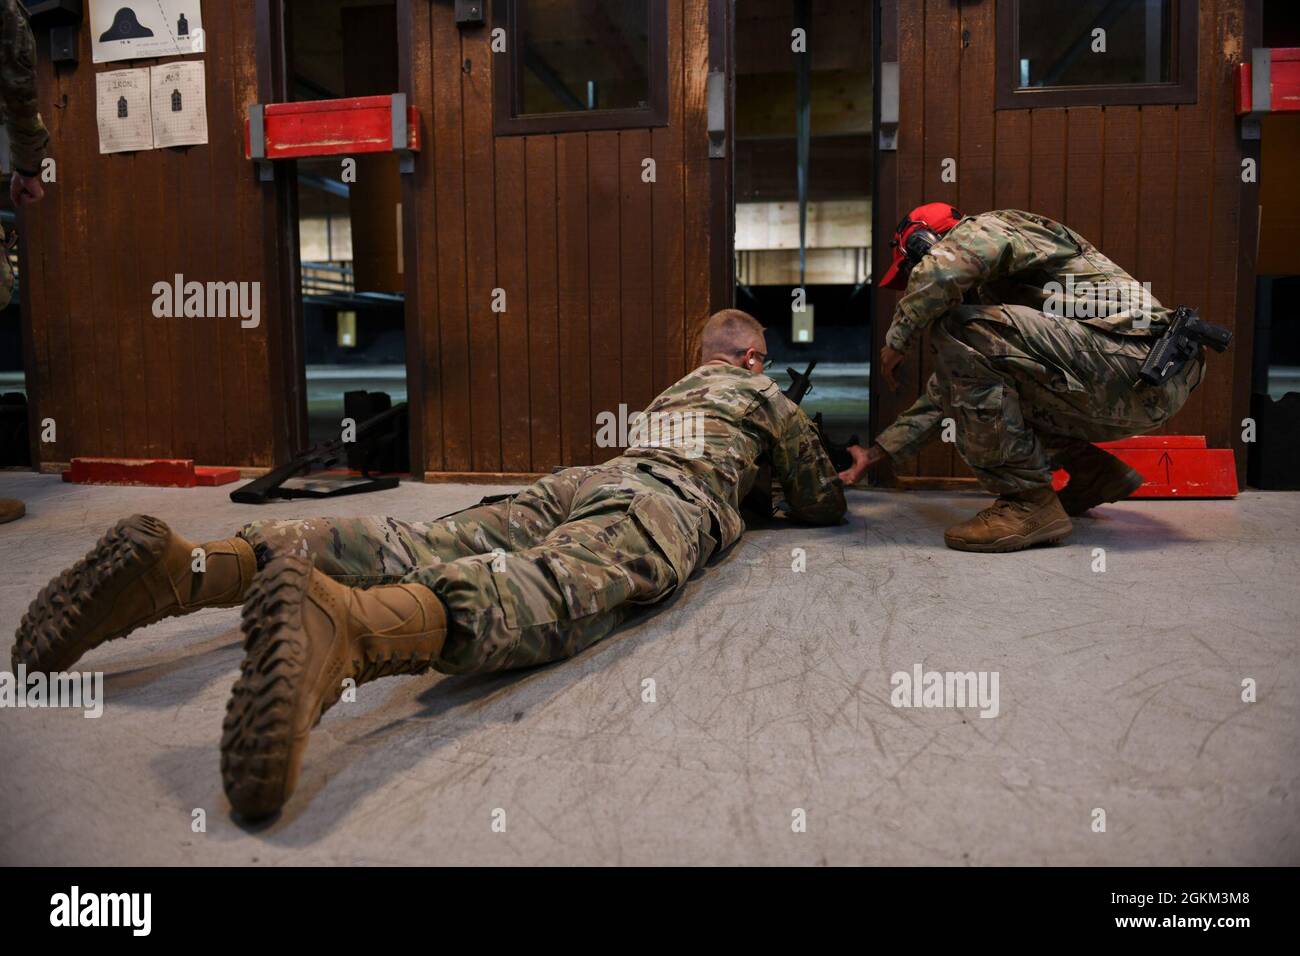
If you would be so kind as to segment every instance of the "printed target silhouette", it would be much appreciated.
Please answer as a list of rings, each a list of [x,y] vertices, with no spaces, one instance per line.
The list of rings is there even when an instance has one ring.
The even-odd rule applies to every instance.
[[[124,6],[116,12],[113,23],[110,28],[101,35],[100,42],[118,41],[123,40],[149,38],[154,36],[153,31],[140,24],[133,9]]]

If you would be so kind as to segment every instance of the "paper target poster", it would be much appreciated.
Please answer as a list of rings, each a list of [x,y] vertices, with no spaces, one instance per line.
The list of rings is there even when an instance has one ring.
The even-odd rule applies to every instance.
[[[96,75],[97,115],[101,154],[151,149],[155,143],[150,103],[151,97],[150,69],[143,68],[104,72]]]
[[[203,61],[177,61],[151,68],[151,95],[153,118],[153,145],[157,148],[203,144],[208,143],[208,130],[205,99],[205,69]]]
[[[90,0],[93,63],[204,53],[206,38],[203,30],[200,0]]]

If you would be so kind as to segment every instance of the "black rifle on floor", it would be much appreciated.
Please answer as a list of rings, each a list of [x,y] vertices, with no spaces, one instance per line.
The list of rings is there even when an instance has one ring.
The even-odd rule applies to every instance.
[[[351,411],[389,402],[387,396],[380,393],[349,392],[345,396],[345,415],[356,420],[354,440],[345,442],[340,438],[321,443],[296,456],[290,461],[230,493],[231,500],[239,503],[262,504],[273,499],[329,498],[395,488],[400,481],[396,476],[373,477],[371,471],[399,471],[405,469],[400,463],[405,459],[408,404],[403,402],[358,421]],[[286,481],[334,466],[344,460],[349,468],[361,472],[363,481],[346,483],[329,490],[282,487]]]

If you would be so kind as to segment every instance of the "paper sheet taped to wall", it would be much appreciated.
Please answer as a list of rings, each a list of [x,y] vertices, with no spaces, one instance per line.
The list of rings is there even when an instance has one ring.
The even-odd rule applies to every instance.
[[[103,72],[97,75],[97,116],[100,139],[100,152],[104,154],[158,148],[207,144],[208,136],[204,63],[197,61],[182,61],[149,68]]]
[[[152,149],[154,142],[153,124],[150,105],[151,99],[150,69],[143,68],[99,73],[96,77],[98,126],[100,142],[100,152],[104,154],[147,149]]]
[[[91,0],[90,11],[93,63],[99,63],[135,59],[204,53],[206,37],[202,23],[200,0]]]
[[[202,61],[182,61],[151,67],[151,81],[153,112],[153,145],[157,148],[203,144],[208,143],[208,132],[205,99],[205,67]]]

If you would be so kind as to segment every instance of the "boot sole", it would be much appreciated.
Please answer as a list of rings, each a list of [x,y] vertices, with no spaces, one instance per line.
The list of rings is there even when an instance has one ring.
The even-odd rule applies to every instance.
[[[1062,498],[1062,506],[1068,516],[1077,517],[1084,515],[1090,510],[1103,504],[1110,503],[1126,499],[1143,486],[1144,480],[1140,473],[1134,472],[1126,477],[1124,483],[1120,487],[1107,489],[1096,498],[1085,505],[1074,505],[1067,507],[1068,496]]]
[[[956,550],[981,553],[1004,553],[1022,550],[1038,545],[1054,544],[1066,539],[1072,532],[1073,528],[1068,518],[1055,521],[1027,536],[1011,536],[986,543],[968,543],[945,534],[945,542],[948,547]]]
[[[223,724],[221,767],[224,789],[233,807],[242,817],[252,820],[268,817],[279,811],[295,787],[305,741],[294,741],[293,717],[304,688],[309,652],[303,621],[303,607],[307,597],[312,568],[310,560],[295,556],[283,556],[274,559],[254,578],[241,615],[245,654],[240,675],[234,685]],[[319,722],[324,704],[313,717],[312,726]]]
[[[30,672],[54,672],[68,669],[88,651],[140,628],[183,612],[179,606],[121,629],[97,635],[93,632],[112,613],[117,600],[125,588],[156,566],[163,556],[171,530],[162,520],[148,516],[136,515],[119,522],[103,536],[85,557],[50,581],[31,604],[18,627],[11,657],[15,670],[20,663]]]

